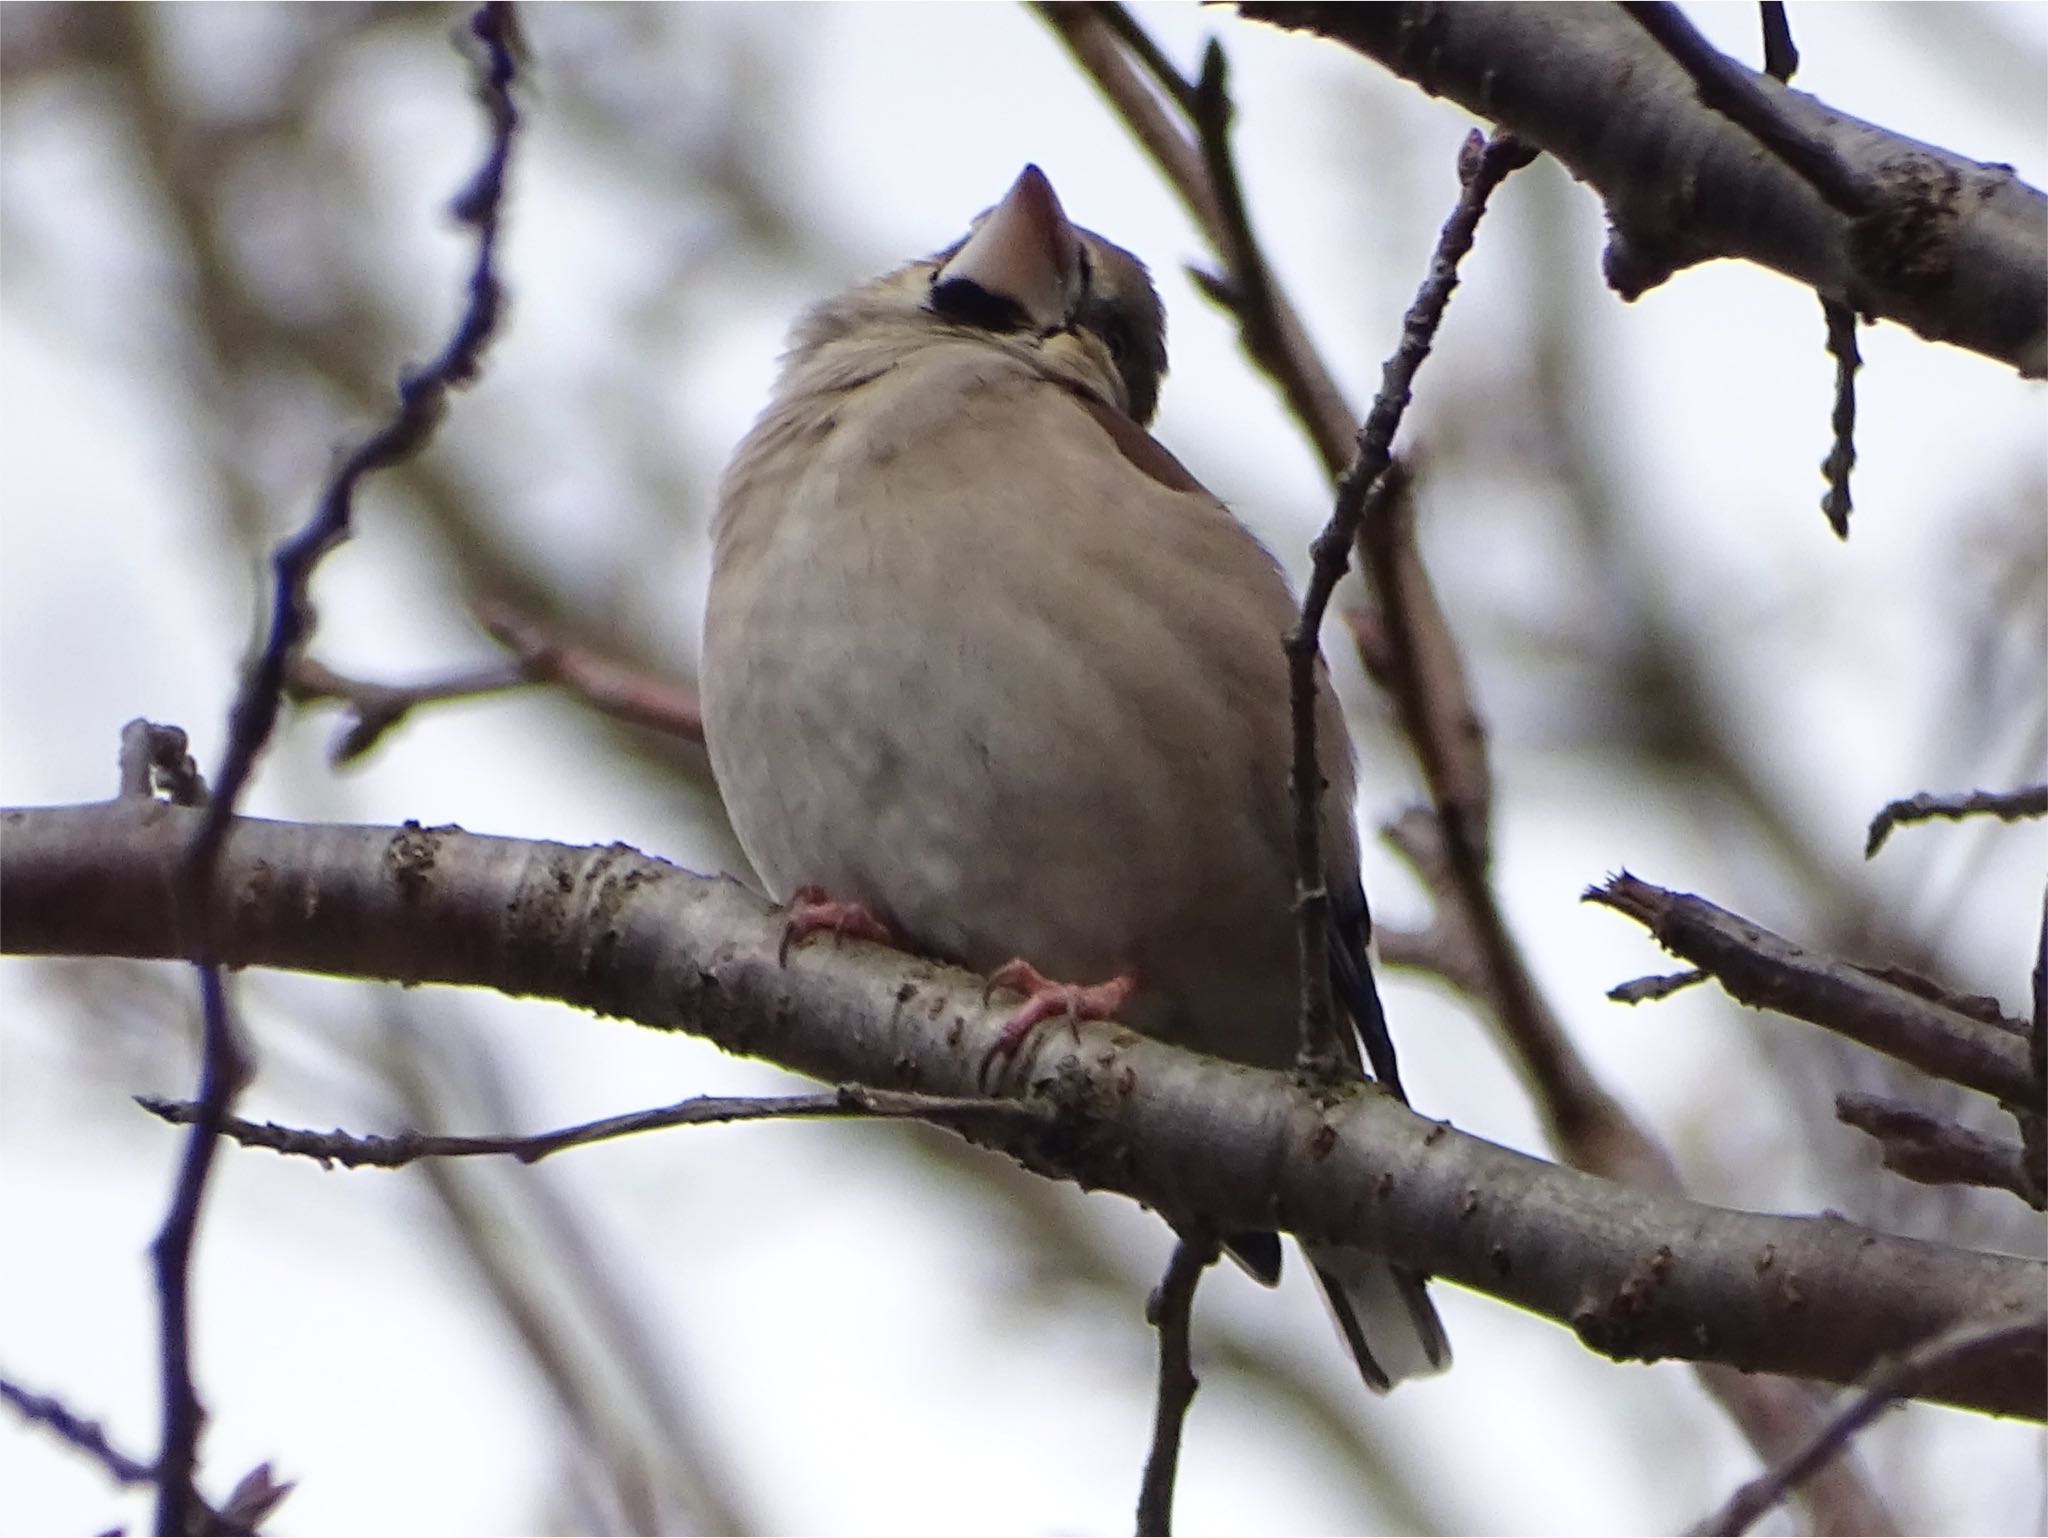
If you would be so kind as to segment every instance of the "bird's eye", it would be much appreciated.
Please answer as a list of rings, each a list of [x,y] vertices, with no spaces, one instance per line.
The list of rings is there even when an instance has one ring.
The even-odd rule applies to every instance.
[[[1101,336],[1112,357],[1113,362],[1121,369],[1131,354],[1131,339],[1129,328],[1121,322],[1110,322],[1101,328]]]

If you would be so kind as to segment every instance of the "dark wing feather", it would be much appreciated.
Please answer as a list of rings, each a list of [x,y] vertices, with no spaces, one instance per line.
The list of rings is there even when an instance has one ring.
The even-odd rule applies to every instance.
[[[1334,888],[1331,893],[1331,968],[1334,991],[1353,1021],[1373,1074],[1403,1105],[1409,1103],[1399,1075],[1395,1051],[1376,986],[1368,948],[1372,926],[1362,887],[1354,877],[1347,885]]]

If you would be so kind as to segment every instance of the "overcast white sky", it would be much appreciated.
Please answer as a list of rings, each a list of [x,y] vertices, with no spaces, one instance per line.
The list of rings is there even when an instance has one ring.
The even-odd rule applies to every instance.
[[[1598,289],[1599,211],[1581,190],[1530,178],[1499,200],[1418,394],[1414,431],[1479,436],[1528,329],[1527,226],[1547,198],[1567,209],[1573,286],[1640,535],[1677,567],[1680,603],[1723,627],[1728,705],[1766,745],[1767,774],[1847,859],[1876,805],[1919,788],[2009,784],[2039,772],[2038,714],[1967,760],[1943,753],[1947,653],[1930,642],[1979,578],[1979,511],[2041,486],[2041,387],[1888,326],[1866,331],[1855,538],[1839,546],[1816,511],[1831,381],[1812,295],[1766,273],[1721,263],[1625,307]],[[998,1214],[872,1128],[744,1127],[617,1143],[518,1174],[555,1190],[598,1235],[758,1518],[774,1531],[1127,1531],[1149,1419],[1151,1341],[1137,1316],[1039,1305]],[[248,618],[247,585],[211,555],[218,529],[160,308],[175,274],[84,93],[10,102],[0,161],[1,254],[36,271],[0,273],[0,805],[106,797],[119,725],[138,713],[186,725],[210,765]],[[531,1524],[553,1479],[554,1414],[433,1238],[425,1196],[404,1178],[229,1154],[204,1240],[199,1345],[216,1481],[269,1457],[300,1483],[276,1530],[499,1532]],[[1180,267],[1202,252],[1165,191],[1035,21],[1005,6],[836,6],[721,9],[716,25],[754,29],[795,72],[785,144],[846,282],[947,241],[1034,159],[1075,217],[1148,258],[1162,281],[1176,357],[1157,432],[1297,570],[1327,501],[1316,467]],[[183,1092],[190,1066],[144,1044],[189,990],[176,969],[109,974],[89,1043],[41,968],[0,966],[0,1372],[67,1399],[142,1454],[155,1437],[153,1322],[143,1256],[173,1170],[174,1139],[123,1107],[133,1091]],[[1678,1149],[1708,1199],[1802,1211],[1828,1198],[1796,1159],[1758,1175],[1747,1145],[1802,1132],[1723,1119],[1701,1085],[1769,1071],[1732,1012],[1690,994],[1645,1017],[1601,1002],[1606,987],[1659,965],[1641,935],[1574,898],[1612,868],[1748,902],[1761,919],[1796,929],[1799,900],[1688,816],[1684,786],[1649,787],[1547,752],[1526,717],[1501,742],[1501,869],[1508,909],[1595,1068]],[[1550,1325],[1443,1287],[1458,1369],[1379,1403],[1348,1384],[1346,1403],[1469,1529],[1629,1532],[1689,1522],[1752,1470],[1747,1452],[1680,1367],[1614,1368]],[[1354,400],[1363,405],[1424,261],[1468,119],[1348,55],[1188,7],[1140,12],[1189,69],[1211,31],[1232,49],[1245,175],[1262,235]],[[602,33],[543,6],[526,13],[539,75],[504,265],[517,302],[489,378],[449,431],[520,434],[519,518],[577,580],[660,521],[581,477],[578,440],[604,390],[621,322],[672,269],[688,210],[656,207],[549,116],[549,57]],[[248,798],[252,812],[632,844],[698,866],[718,858],[669,793],[593,756],[561,706],[504,703],[445,712],[342,780],[321,767],[324,722],[296,729]],[[2041,75],[2048,6],[1967,13],[2012,43],[1942,47],[1939,8],[1794,6],[1803,87],[1846,111],[2048,182],[2048,115],[2005,83]],[[769,1069],[562,1010],[444,993],[407,998],[434,1027],[486,1044],[524,1127],[787,1082]],[[476,143],[461,78],[432,53],[389,49],[330,113],[419,261],[422,352],[442,332],[464,251],[438,214]],[[1180,1505],[1185,1531],[1337,1531],[1386,1523],[1367,1492],[1329,1477],[1313,1434],[1217,1379],[1194,1407]],[[397,518],[375,504],[319,584],[322,654],[375,677],[415,677],[483,651]],[[1881,902],[1952,932],[1970,984],[2017,1002],[2039,898],[2037,830],[1924,843],[1871,875]],[[784,326],[807,296],[771,270],[734,275],[646,416],[701,452],[696,498],[765,395]],[[1916,1406],[1873,1443],[1933,1530],[2022,1530],[2040,1523],[2042,1434]],[[1543,507],[1521,488],[1452,470],[1432,511],[1431,555],[1450,601],[1543,612],[1576,576],[1540,536]],[[387,1106],[333,1103],[335,1077],[376,1035],[359,987],[264,977],[246,987],[252,1015],[277,1031],[249,1115],[378,1131]],[[1483,1136],[1540,1151],[1542,1138],[1508,1067],[1458,1006],[1398,977],[1388,995],[1416,1102]],[[0,1416],[0,1533],[146,1521],[67,1449]],[[1349,1375],[1300,1276],[1274,1296],[1219,1273],[1200,1306],[1337,1380]],[[180,12],[193,91],[231,95],[265,68],[267,7]],[[701,530],[676,535],[628,598],[681,664],[694,655],[703,584]],[[1143,1287],[1167,1253],[1162,1225],[1112,1198],[1092,1200]],[[1368,741],[1361,816],[1376,824],[1410,794],[1408,766]],[[277,464],[279,528],[301,517],[326,465],[316,452]],[[1372,847],[1367,882],[1391,922],[1422,916],[1400,868]],[[1723,47],[1753,57],[1753,6],[1687,7]],[[1513,657],[1481,665],[1482,699],[1527,682]]]

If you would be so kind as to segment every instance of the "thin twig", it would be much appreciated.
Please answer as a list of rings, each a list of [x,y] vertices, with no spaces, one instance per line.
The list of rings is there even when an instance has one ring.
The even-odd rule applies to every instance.
[[[1688,1530],[1695,1534],[1740,1534],[1827,1463],[1844,1452],[1853,1437],[1889,1409],[1915,1396],[1923,1384],[1958,1367],[1965,1359],[1981,1351],[1996,1351],[2048,1330],[2048,1316],[2038,1315],[2017,1321],[1967,1322],[1939,1333],[1872,1372],[1806,1441],[1760,1476],[1736,1491],[1729,1501]]]
[[[1229,92],[1227,59],[1219,41],[1212,38],[1204,51],[1201,72],[1191,104],[1183,104],[1195,133],[1221,222],[1219,248],[1228,268],[1232,305],[1240,317],[1247,349],[1257,361],[1276,357],[1279,345],[1267,265],[1253,235],[1242,184],[1238,176],[1229,136],[1235,115]]]
[[[1368,673],[1394,703],[1440,823],[1454,827],[1475,856],[1469,863],[1483,876],[1488,864],[1493,787],[1486,737],[1457,641],[1423,562],[1415,533],[1415,507],[1407,467],[1397,460],[1389,465],[1361,517],[1357,547],[1368,588],[1377,601],[1367,616],[1351,619],[1350,627]],[[1445,862],[1455,868],[1455,849],[1444,850]]]
[[[1958,820],[1970,815],[1987,814],[2008,822],[2048,815],[2048,784],[2037,784],[2003,792],[1977,791],[1939,795],[1925,792],[1890,802],[1871,821],[1866,846],[1866,859],[1876,854],[1897,826],[1938,818]]]
[[[1166,101],[1181,104],[1185,119],[1195,93],[1152,44],[1127,45],[1127,36],[1142,29],[1117,7],[1036,3],[1033,11],[1049,26],[1149,156],[1226,268],[1223,286],[1207,275],[1197,274],[1194,281],[1236,316],[1246,349],[1275,382],[1333,482],[1353,457],[1357,417],[1313,344],[1269,263],[1260,261],[1270,318],[1248,312],[1245,286],[1230,263],[1234,240],[1258,250],[1247,223],[1234,238],[1227,230],[1219,189],[1213,184],[1202,148],[1173,120]],[[1161,90],[1150,89],[1125,54],[1128,45],[1152,71]],[[1263,356],[1251,350],[1254,333],[1279,337],[1278,351]]]
[[[1862,361],[1856,344],[1857,318],[1850,305],[1824,295],[1821,299],[1826,325],[1828,354],[1836,360],[1835,393],[1831,417],[1832,445],[1822,465],[1828,488],[1821,503],[1823,511],[1838,538],[1847,540],[1852,503],[1850,477],[1856,458],[1854,432],[1856,413],[1855,379]]]
[[[87,1455],[120,1487],[151,1485],[157,1481],[157,1469],[115,1448],[99,1422],[82,1418],[54,1397],[36,1394],[0,1376],[0,1396],[31,1423],[43,1425],[68,1444]],[[211,1534],[252,1534],[293,1487],[274,1480],[266,1462],[240,1480],[226,1502],[217,1510],[195,1494],[190,1508],[198,1519],[196,1530]]]
[[[917,1119],[945,1125],[1006,1123],[1043,1126],[1053,1119],[1052,1107],[1042,1102],[928,1095],[880,1090],[849,1083],[832,1093],[779,1097],[696,1097],[665,1106],[526,1135],[464,1136],[407,1132],[386,1136],[314,1131],[229,1117],[222,1133],[239,1144],[352,1168],[400,1168],[422,1159],[506,1155],[528,1164],[570,1148],[667,1128],[766,1120],[823,1119]],[[145,1110],[172,1124],[191,1124],[199,1113],[196,1104],[138,1095],[135,1100]]]
[[[156,1478],[155,1468],[113,1447],[100,1423],[77,1416],[57,1399],[28,1391],[9,1379],[0,1376],[0,1397],[14,1407],[27,1421],[47,1427],[61,1439],[93,1459],[120,1486],[137,1486],[151,1484]]]
[[[279,545],[271,558],[275,581],[267,641],[245,676],[230,715],[230,733],[210,816],[196,834],[188,860],[196,870],[210,871],[243,788],[277,721],[287,663],[312,629],[309,584],[319,562],[351,534],[355,491],[368,474],[409,460],[424,448],[445,416],[451,390],[474,382],[504,306],[495,263],[506,171],[518,117],[510,91],[516,74],[516,34],[511,5],[493,0],[473,14],[469,29],[486,51],[479,95],[492,123],[485,161],[451,205],[457,218],[476,232],[477,249],[467,285],[469,299],[442,353],[423,369],[402,373],[398,385],[399,407],[387,423],[348,454],[330,477],[307,524]]]
[[[1800,59],[1791,34],[1783,0],[1761,0],[1760,15],[1763,42],[1764,72],[1782,84],[1789,83],[1797,71]]]
[[[1701,102],[1741,126],[1811,186],[1831,207],[1853,218],[1867,213],[1878,205],[1878,192],[1866,176],[1845,162],[1825,140],[1793,123],[1748,72],[1714,48],[1674,4],[1624,0],[1623,9],[1638,22],[1693,79]]]
[[[1184,116],[1193,119],[1196,115],[1197,87],[1188,82],[1122,3],[1109,3],[1089,7],[1100,24],[1135,55]]]
[[[1297,326],[1290,330],[1291,310],[1280,293],[1252,226],[1231,143],[1234,110],[1228,91],[1227,61],[1220,44],[1212,40],[1204,54],[1202,74],[1187,113],[1218,214],[1219,226],[1209,234],[1225,269],[1221,276],[1189,268],[1191,276],[1210,299],[1226,308],[1238,321],[1239,340],[1248,357],[1278,388],[1290,413],[1320,442],[1316,424],[1344,406],[1335,386]],[[1334,440],[1334,452],[1326,456],[1328,473],[1337,475],[1349,459],[1353,437],[1346,414],[1346,430]]]
[[[1139,28],[1126,12],[1112,25],[1111,14],[1122,7],[1061,4],[1038,0],[1031,7],[1095,84],[1180,198],[1196,225],[1220,251],[1221,216],[1198,151],[1175,122],[1169,107],[1142,79],[1127,55],[1129,34]],[[1192,101],[1192,88],[1165,60],[1156,46],[1149,44],[1135,51],[1142,62],[1154,65],[1161,87],[1175,104]]]
[[[1457,278],[1458,264],[1469,250],[1491,193],[1504,177],[1533,160],[1534,150],[1507,134],[1486,140],[1474,132],[1459,154],[1461,194],[1439,237],[1429,271],[1404,318],[1401,342],[1383,369],[1381,388],[1356,437],[1355,457],[1340,480],[1330,522],[1312,544],[1313,569],[1297,623],[1284,640],[1289,663],[1297,920],[1301,967],[1301,1059],[1306,1065],[1336,1061],[1329,977],[1328,901],[1320,843],[1321,770],[1317,752],[1315,719],[1320,667],[1319,637],[1322,621],[1372,496],[1387,496],[1380,486],[1392,461],[1392,443],[1409,402],[1416,373],[1431,349]]]
[[[478,94],[491,121],[489,147],[478,173],[454,202],[455,215],[477,232],[477,256],[470,275],[468,300],[447,347],[426,369],[400,378],[400,407],[387,425],[348,455],[330,478],[312,515],[273,555],[274,585],[268,638],[245,672],[229,715],[227,744],[211,800],[181,862],[174,903],[182,952],[198,967],[202,1005],[202,1056],[196,1114],[163,1222],[150,1247],[159,1309],[163,1430],[157,1473],[156,1525],[160,1533],[193,1532],[201,1508],[194,1481],[203,1415],[191,1367],[190,1274],[197,1227],[222,1127],[252,1067],[230,1013],[213,940],[210,900],[215,870],[242,793],[279,716],[286,666],[312,628],[309,583],[319,561],[348,535],[356,486],[367,474],[417,454],[444,415],[449,390],[474,379],[502,306],[494,262],[505,173],[518,116],[509,92],[515,75],[516,28],[510,5],[496,0],[473,13],[469,29],[485,51]]]
[[[220,966],[206,962],[197,967],[202,1007],[202,1055],[194,1129],[185,1141],[169,1204],[149,1250],[159,1310],[159,1356],[163,1429],[158,1465],[157,1530],[167,1535],[194,1532],[200,1501],[195,1485],[198,1442],[204,1418],[191,1368],[190,1265],[204,1196],[219,1143],[219,1131],[248,1075],[248,1061],[229,1014]]]
[[[1181,1235],[1163,1279],[1148,1301],[1147,1314],[1159,1334],[1159,1368],[1153,1434],[1145,1466],[1137,1508],[1136,1531],[1141,1535],[1165,1535],[1171,1533],[1173,1498],[1186,1413],[1199,1386],[1191,1361],[1191,1320],[1195,1290],[1204,1271],[1216,1260],[1220,1249],[1212,1234]]]
[[[486,600],[475,605],[474,614],[494,640],[514,653],[525,677],[535,682],[556,684],[606,716],[701,744],[705,732],[697,693],[683,685],[616,660],[517,612],[508,604]]]
[[[1608,990],[1606,996],[1614,1002],[1631,1005],[1661,1000],[1708,979],[1709,974],[1699,968],[1690,968],[1677,973],[1642,977],[1618,985]]]
[[[328,756],[337,767],[361,758],[419,707],[481,698],[544,685],[555,685],[605,716],[700,744],[704,736],[700,702],[693,689],[610,658],[499,602],[486,600],[474,606],[474,617],[499,644],[514,654],[511,660],[481,665],[415,684],[393,684],[350,677],[309,656],[295,656],[288,665],[284,688],[295,703],[334,701],[345,705],[348,717]]]
[[[339,702],[348,710],[342,729],[329,751],[329,763],[337,767],[361,759],[418,706],[479,698],[531,686],[533,682],[516,661],[492,663],[417,684],[397,685],[350,677],[309,656],[299,655],[289,660],[284,683],[285,692],[294,703]]]

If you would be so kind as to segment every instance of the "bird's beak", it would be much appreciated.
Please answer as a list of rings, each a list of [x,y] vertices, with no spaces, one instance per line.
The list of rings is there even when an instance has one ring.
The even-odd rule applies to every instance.
[[[1001,202],[988,213],[939,275],[942,281],[965,279],[992,295],[1016,303],[1039,331],[1050,331],[1066,321],[1080,283],[1079,240],[1047,178],[1035,165],[1026,165]]]

